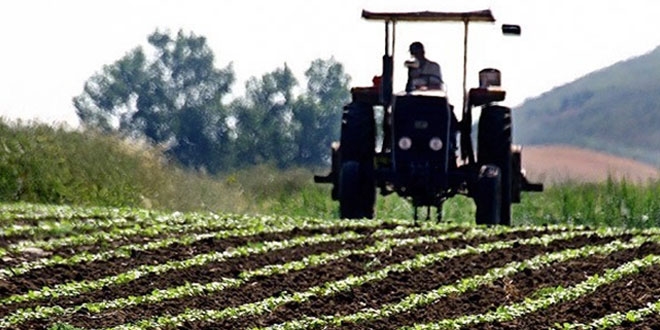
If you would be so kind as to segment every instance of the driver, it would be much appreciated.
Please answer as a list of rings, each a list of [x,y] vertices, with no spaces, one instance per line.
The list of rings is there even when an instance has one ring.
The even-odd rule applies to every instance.
[[[415,90],[434,89],[443,89],[443,82],[439,64],[426,58],[423,43],[416,41],[409,46],[409,51],[414,58],[405,62],[405,66],[409,68],[408,75],[408,81],[406,87],[406,92],[410,92]],[[451,119],[450,130],[451,128],[450,141],[450,145],[453,153],[455,154],[457,150],[457,146],[456,137],[458,129],[458,122],[453,110],[453,106],[449,105],[450,109]]]
[[[408,92],[419,89],[441,89],[443,84],[442,77],[439,64],[426,58],[423,43],[416,41],[409,46],[409,51],[414,58],[405,62],[405,66],[409,68],[408,75],[408,80],[406,86],[406,91]]]

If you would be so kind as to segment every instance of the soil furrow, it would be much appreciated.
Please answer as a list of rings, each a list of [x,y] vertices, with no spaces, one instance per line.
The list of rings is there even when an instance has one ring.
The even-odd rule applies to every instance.
[[[367,238],[360,241],[351,240],[336,242],[328,242],[285,249],[263,254],[252,255],[247,257],[234,258],[221,262],[210,263],[203,266],[171,271],[161,274],[148,275],[122,285],[117,285],[103,288],[103,290],[86,293],[73,297],[64,297],[60,299],[52,299],[47,302],[37,301],[15,304],[8,306],[0,306],[0,315],[7,314],[17,309],[48,305],[52,306],[57,305],[65,307],[81,304],[85,302],[94,301],[110,300],[122,297],[146,295],[156,289],[163,289],[183,285],[191,279],[196,279],[196,283],[206,283],[216,281],[226,277],[233,278],[244,271],[275,263],[283,263],[312,254],[329,251],[330,252],[345,248],[358,248],[366,244],[374,243],[374,238]]]
[[[346,315],[354,313],[364,308],[379,309],[382,304],[397,302],[411,294],[427,292],[440,286],[453,283],[459,279],[483,274],[489,269],[502,266],[510,262],[528,259],[543,253],[550,253],[582,246],[588,244],[604,244],[610,242],[614,238],[601,238],[594,236],[580,236],[572,239],[555,241],[546,246],[530,245],[522,245],[507,249],[498,250],[485,254],[476,254],[454,259],[450,259],[445,262],[410,273],[392,273],[385,280],[366,284],[350,291],[333,296],[313,298],[303,304],[288,304],[268,315],[242,320],[240,325],[253,326],[261,326],[275,324],[305,316],[340,315]],[[448,308],[453,310],[457,307],[447,303]],[[419,315],[408,315],[416,320]],[[367,327],[364,329],[373,329],[379,327]]]
[[[152,237],[136,235],[124,236],[111,241],[100,241],[91,245],[87,244],[83,245],[58,247],[52,250],[46,249],[38,249],[43,250],[37,253],[18,251],[9,251],[3,260],[5,267],[15,267],[20,265],[21,263],[34,261],[46,257],[59,256],[63,258],[68,258],[74,255],[86,252],[92,254],[119,248],[122,246],[133,244],[143,244],[162,239],[175,237],[183,235],[180,233],[173,233],[163,233],[156,237]],[[184,235],[199,234],[205,231],[201,230],[187,231]]]
[[[33,308],[39,306],[55,306],[68,307],[92,301],[110,300],[123,297],[145,295],[156,289],[165,289],[182,285],[193,282],[198,283],[208,283],[224,278],[234,278],[243,271],[255,269],[271,264],[284,263],[299,259],[309,255],[334,252],[340,249],[359,249],[375,242],[377,238],[367,237],[360,240],[349,240],[333,242],[327,242],[284,249],[262,254],[257,254],[246,257],[232,258],[226,261],[209,263],[203,266],[171,271],[160,274],[150,274],[121,285],[107,286],[101,290],[68,297],[52,298],[47,301],[33,301],[0,306],[0,315],[6,315],[16,310],[24,308]],[[417,236],[421,233],[396,234],[392,238],[408,238]],[[423,232],[430,235],[440,235],[448,231],[435,230]],[[464,231],[461,229],[456,232]]]
[[[380,320],[358,324],[349,324],[342,329],[393,329],[417,323],[421,324],[443,319],[450,319],[466,315],[482,314],[496,309],[500,306],[516,303],[540,289],[554,287],[559,285],[566,286],[577,284],[593,274],[601,273],[607,268],[615,268],[624,263],[637,258],[650,246],[643,246],[638,249],[629,249],[616,252],[608,256],[595,255],[587,258],[577,259],[554,264],[552,266],[535,270],[525,270],[513,276],[498,280],[491,284],[461,295],[452,295],[436,301],[428,306],[421,306],[404,313],[399,314]],[[486,329],[491,326],[498,330],[498,325],[477,324],[474,329]],[[653,244],[652,248],[660,250],[660,245]]]
[[[36,270],[17,276],[0,280],[0,298],[15,294],[25,293],[31,290],[36,290],[46,286],[53,286],[60,283],[85,280],[90,281],[124,272],[142,265],[164,263],[170,261],[183,260],[196,255],[218,251],[223,251],[228,248],[253,243],[268,241],[280,241],[299,236],[310,236],[325,233],[334,235],[352,229],[356,232],[367,235],[381,228],[338,228],[304,230],[300,229],[279,233],[263,233],[251,236],[237,237],[230,237],[222,239],[210,238],[201,240],[189,245],[173,244],[164,249],[145,251],[135,251],[130,258],[113,258],[101,261],[74,265],[57,265]]]
[[[660,329],[660,314],[656,314],[650,315],[644,318],[641,322],[637,322],[633,323],[632,322],[624,321],[621,325],[608,328],[606,329],[611,330],[656,330]]]
[[[255,279],[238,288],[228,289],[220,293],[211,295],[188,297],[166,301],[156,304],[144,305],[116,310],[109,310],[104,313],[96,315],[84,312],[80,312],[66,317],[59,320],[70,322],[75,325],[95,328],[111,326],[159,315],[166,311],[171,314],[181,313],[189,308],[205,308],[220,309],[261,300],[285,292],[301,291],[313,286],[342,279],[350,275],[358,276],[362,274],[380,269],[388,265],[412,258],[416,255],[422,253],[426,254],[450,249],[463,247],[467,244],[477,244],[501,240],[513,239],[517,237],[532,237],[538,235],[538,232],[530,231],[529,232],[513,233],[484,238],[474,239],[469,242],[461,239],[443,241],[436,244],[426,244],[411,246],[400,246],[383,253],[368,255],[356,255],[317,267],[312,267],[290,273]],[[166,283],[157,285],[165,287],[171,286],[172,279],[168,278]],[[190,282],[198,282],[199,278],[185,278]],[[229,329],[233,327],[217,327]],[[250,266],[244,269],[254,268]]]
[[[88,244],[76,246],[66,246],[44,251],[47,256],[59,256],[65,258],[84,252],[93,253],[117,249],[124,245],[135,244],[144,244],[161,239],[183,236],[183,235],[200,234],[208,231],[200,227],[200,229],[187,231],[185,233],[175,232],[165,232],[158,236],[152,237],[137,235],[131,235],[123,237],[110,241],[103,241],[92,244]],[[289,231],[295,235],[304,235],[304,233],[332,233],[345,231],[351,229],[357,232],[372,232],[379,229],[390,229],[396,226],[389,224],[384,224],[376,228],[370,228],[357,226],[353,227],[341,227],[309,230],[305,229],[296,229]],[[42,257],[38,254],[14,252],[10,252],[3,261],[6,267],[16,266],[23,262],[36,260]],[[270,234],[264,233],[264,239],[268,239],[268,237],[278,237],[277,234]],[[212,231],[217,232],[224,230],[221,227]]]
[[[596,292],[583,296],[573,301],[558,304],[547,309],[530,314],[515,321],[503,323],[497,329],[518,329],[523,328],[532,329],[541,328],[558,324],[578,322],[583,323],[617,312],[621,312],[644,307],[647,303],[656,301],[660,299],[660,266],[654,266],[615,282],[598,288]]]

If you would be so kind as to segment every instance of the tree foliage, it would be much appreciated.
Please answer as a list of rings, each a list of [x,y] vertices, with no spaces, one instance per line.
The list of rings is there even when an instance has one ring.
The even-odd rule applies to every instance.
[[[305,73],[307,80],[307,93],[300,98],[294,108],[293,116],[297,126],[295,132],[298,143],[298,149],[294,159],[295,163],[307,166],[318,165],[328,162],[329,152],[329,147],[332,141],[337,140],[339,136],[340,123],[343,106],[348,102],[350,97],[349,88],[350,78],[344,71],[342,64],[332,58],[328,60],[318,59],[312,62],[311,66]]]
[[[147,40],[154,49],[154,58],[149,58],[141,47],[135,48],[113,64],[106,66],[85,83],[82,94],[72,99],[84,127],[108,132],[117,131],[129,136],[145,137],[151,142],[165,147],[168,153],[185,166],[217,172],[228,168],[265,163],[273,163],[280,167],[323,165],[328,159],[328,148],[332,140],[337,139],[342,108],[350,96],[348,89],[349,77],[344,72],[343,65],[332,58],[328,60],[316,59],[305,73],[307,84],[306,89],[298,96],[295,92],[298,82],[288,65],[247,81],[245,95],[227,104],[222,102],[234,81],[234,73],[231,65],[221,69],[214,68],[214,56],[204,37],[179,32],[175,37],[156,30]]]
[[[285,67],[264,75],[259,79],[253,77],[246,84],[246,96],[233,102],[232,113],[237,121],[236,128],[236,146],[237,156],[236,161],[241,165],[254,165],[265,162],[273,162],[280,166],[285,166],[289,163],[291,150],[295,148],[295,142],[291,130],[292,108],[295,102],[292,89],[297,85],[297,81],[286,64]]]
[[[307,84],[306,92],[294,98],[293,90],[297,85],[297,81],[287,65],[263,76],[259,79],[251,78],[246,85],[246,96],[236,101],[231,108],[237,121],[236,146],[238,153],[237,161],[242,165],[254,165],[265,161],[275,163],[282,168],[293,164],[301,166],[318,166],[327,163],[329,155],[329,145],[339,137],[339,132],[342,106],[348,102],[350,95],[348,88],[349,78],[344,72],[342,64],[332,58],[328,60],[316,59],[306,72]]]
[[[168,152],[185,165],[197,168],[219,169],[223,148],[228,140],[228,129],[226,125],[227,109],[222,106],[221,98],[229,92],[234,76],[231,66],[221,69],[215,69],[213,52],[206,43],[206,39],[192,34],[187,35],[180,31],[174,38],[170,34],[157,31],[148,37],[148,42],[155,50],[155,59],[148,61],[141,46],[135,49],[113,64],[104,67],[102,73],[95,75],[86,83],[82,94],[73,100],[83,126],[109,131],[117,130],[130,136],[143,136],[153,143],[165,145]]]

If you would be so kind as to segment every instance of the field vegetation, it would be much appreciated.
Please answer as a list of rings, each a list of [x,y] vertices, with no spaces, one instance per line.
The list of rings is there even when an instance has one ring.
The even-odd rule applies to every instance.
[[[0,269],[0,328],[41,329],[329,329],[533,329],[553,327],[559,329],[617,329],[639,324],[640,328],[657,326],[660,295],[657,271],[660,266],[660,232],[656,229],[591,228],[582,226],[498,226],[489,228],[462,225],[425,223],[418,227],[405,220],[345,220],[304,217],[231,215],[205,212],[175,213],[126,208],[49,206],[31,204],[0,204],[0,252],[3,263]]]
[[[62,127],[25,123],[0,123],[0,201],[9,203],[67,204],[71,205],[129,207],[170,211],[205,211],[250,214],[280,214],[326,218],[337,218],[337,204],[331,200],[328,186],[317,185],[312,182],[313,173],[325,173],[326,169],[289,168],[284,170],[266,164],[214,175],[199,171],[185,170],[167,157],[158,149],[140,141],[88,132],[73,131]],[[641,183],[610,179],[600,183],[566,182],[549,186],[543,194],[524,194],[522,204],[514,206],[514,223],[519,224],[562,224],[643,227],[657,226],[660,219],[660,181]],[[407,202],[395,196],[378,199],[377,214],[379,218],[410,219],[413,210]],[[474,208],[471,199],[458,197],[451,200],[445,205],[444,218],[455,223],[472,223]]]
[[[514,207],[514,226],[485,228],[473,225],[474,206],[470,198],[451,198],[443,211],[446,222],[422,221],[420,226],[412,226],[410,204],[394,195],[378,199],[378,220],[337,220],[336,203],[330,200],[330,187],[313,184],[312,175],[328,169],[279,168],[268,164],[216,174],[183,169],[159,149],[137,140],[35,124],[3,123],[0,128],[0,329],[260,329],[602,329],[658,327],[660,306],[660,233],[658,227],[660,182],[635,183],[611,179],[601,183],[567,182],[550,186],[545,193],[523,195],[523,203]]]

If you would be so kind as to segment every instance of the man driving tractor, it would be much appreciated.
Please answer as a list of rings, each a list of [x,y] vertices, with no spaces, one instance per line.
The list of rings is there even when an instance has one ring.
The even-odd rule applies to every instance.
[[[425,52],[423,44],[420,42],[416,41],[409,46],[409,50],[414,59],[409,60],[404,63],[408,70],[408,80],[406,86],[406,92],[410,92],[414,90],[423,89],[442,89],[443,82],[439,64],[430,60],[425,57]]]

